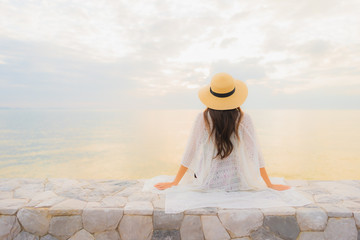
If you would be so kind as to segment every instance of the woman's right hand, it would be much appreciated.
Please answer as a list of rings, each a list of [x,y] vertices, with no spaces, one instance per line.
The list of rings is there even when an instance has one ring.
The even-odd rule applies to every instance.
[[[286,190],[291,188],[291,186],[279,184],[271,184],[271,185],[267,187],[280,191]]]

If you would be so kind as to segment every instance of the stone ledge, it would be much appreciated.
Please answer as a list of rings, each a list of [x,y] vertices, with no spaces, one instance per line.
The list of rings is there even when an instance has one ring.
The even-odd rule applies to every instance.
[[[165,195],[141,192],[144,179],[134,180],[108,180],[64,179],[51,178],[41,179],[13,178],[1,178],[0,183],[0,239],[14,239],[18,240],[29,239],[49,240],[58,239],[82,240],[93,239],[123,240],[132,239],[231,239],[299,239],[303,240],[330,239],[360,240],[360,180],[321,181],[309,180],[285,180],[288,184],[314,199],[314,204],[298,207],[290,207],[251,209],[225,209],[211,207],[187,210],[183,212],[174,214],[165,214],[164,210],[165,202]]]

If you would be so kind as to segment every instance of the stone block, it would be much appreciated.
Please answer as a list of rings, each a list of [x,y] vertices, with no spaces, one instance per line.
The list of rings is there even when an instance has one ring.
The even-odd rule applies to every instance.
[[[109,231],[108,231],[97,233],[94,234],[95,240],[120,240],[120,238],[119,233],[115,230],[111,230]]]
[[[16,217],[17,216],[14,216],[0,215],[0,239],[12,239],[21,232],[21,227]]]
[[[84,208],[83,211],[82,216],[83,228],[91,233],[100,232],[111,230],[115,230],[117,227],[123,215],[123,210],[118,208]]]
[[[273,232],[280,237],[287,240],[296,240],[300,231],[300,229],[296,219],[295,216],[265,216],[264,221],[264,226],[266,226]]]
[[[203,215],[205,216],[201,216],[202,226],[203,226],[203,230],[205,237],[206,240],[213,240],[226,239],[230,239],[230,237],[228,233],[222,225],[217,216],[209,216]]]
[[[154,200],[158,199],[157,194],[149,192],[135,192],[128,196],[128,201],[148,201],[150,202]]]
[[[52,218],[50,222],[49,233],[53,235],[61,240],[63,240],[67,239],[73,235],[82,228],[82,221],[81,216],[76,215],[74,216],[58,216],[52,217]]]
[[[325,240],[324,233],[322,232],[301,232],[299,236],[299,239],[297,240]]]
[[[9,192],[14,190],[22,185],[22,183],[21,183],[19,178],[15,178],[13,179],[5,179],[0,182],[0,191],[9,191]]]
[[[18,219],[21,225],[23,226],[24,230],[30,233],[40,236],[45,235],[48,231],[50,222],[50,218],[51,218],[48,213],[48,209],[38,208],[23,208],[18,211],[17,216]]]
[[[242,210],[234,209],[228,210],[220,210],[218,213],[219,218],[223,226],[227,229],[230,234],[231,238],[242,237],[250,235],[251,232],[257,229],[262,226],[264,217],[261,211],[257,209],[248,209]]]
[[[124,197],[117,196],[119,197],[113,196],[107,196],[103,198],[101,202],[101,206],[105,207],[120,208],[120,207],[123,208],[127,202],[127,199]]]
[[[23,231],[18,234],[16,236],[13,240],[39,240],[39,237],[30,233]]]
[[[325,210],[329,218],[330,217],[352,217],[352,211],[349,209],[345,207],[336,205],[337,204],[320,204],[322,205],[318,205]]]
[[[154,230],[152,237],[152,240],[181,240],[180,234],[179,230]]]
[[[58,239],[49,234],[46,235],[40,238],[40,240],[58,240]]]
[[[124,210],[124,214],[128,214],[145,215],[152,215],[153,213],[153,206],[151,202],[145,201],[132,201],[134,202],[129,202],[125,205]]]
[[[51,207],[65,200],[66,200],[66,198],[61,196],[56,196],[56,197],[43,200],[34,207],[40,208],[43,207]]]
[[[94,240],[95,238],[88,232],[84,229],[82,229],[76,233],[71,237],[67,240]]]
[[[87,201],[85,208],[98,208],[102,207],[102,204],[99,202],[93,201],[89,201],[88,203]]]
[[[124,215],[120,222],[118,229],[118,230],[120,234],[120,238],[123,240],[147,240],[151,239],[153,229],[152,216],[129,215]]]
[[[204,234],[202,228],[201,220],[199,216],[191,215],[185,215],[181,225],[180,230],[181,239],[194,240],[204,240]]]
[[[34,207],[40,203],[47,200],[59,197],[52,191],[43,191],[45,192],[41,192],[33,196],[30,201],[25,205],[29,207]]]
[[[203,207],[201,208],[197,208],[185,210],[184,213],[187,215],[216,215],[218,211],[219,210],[215,207]]]
[[[13,198],[13,192],[7,191],[0,191],[0,199],[9,199]]]
[[[134,193],[139,192],[140,192],[142,188],[143,187],[139,186],[133,185],[135,186],[128,187],[123,190],[119,192],[114,195],[115,196],[127,197]]]
[[[324,232],[324,236],[326,240],[357,240],[357,230],[355,224],[355,222],[353,218],[329,218],[329,219],[328,223]]]
[[[153,221],[154,229],[158,230],[159,229],[169,229],[167,230],[176,229],[180,229],[181,224],[184,217],[184,213],[172,213],[168,214],[166,213],[162,210],[155,209],[154,212],[153,217]]]
[[[87,189],[83,191],[89,191],[86,196],[83,196],[82,198],[87,201],[101,201],[106,195],[107,194],[103,192],[103,189],[99,188],[98,188],[91,190],[90,191]]]
[[[277,207],[265,208],[261,208],[261,210],[265,216],[270,215],[277,215],[281,216],[288,215],[295,215],[296,209],[293,207],[288,206],[285,206],[281,207]]]
[[[332,194],[317,194],[313,196],[315,197],[314,198],[315,202],[320,203],[338,203],[342,201],[343,199],[343,197],[338,195]]]
[[[13,197],[16,198],[30,199],[34,196],[43,192],[43,188],[42,184],[25,184],[27,185],[23,185],[15,190],[14,191]]]
[[[28,201],[28,199],[17,199],[14,198],[10,199],[1,199],[0,202],[0,214],[11,215],[15,214],[18,210],[24,206],[25,206]]]
[[[49,209],[49,213],[52,215],[79,215],[81,214],[83,209],[86,205],[86,203],[87,202],[76,199],[67,199],[55,205]]]
[[[321,231],[325,229],[327,222],[328,217],[325,211],[320,208],[298,208],[296,213],[297,221],[300,227],[301,231]]]
[[[283,239],[277,236],[272,232],[268,229],[262,226],[263,227],[261,227],[254,231],[250,233],[251,240],[283,240]]]
[[[340,205],[349,209],[353,211],[360,211],[360,202],[351,200],[346,200],[342,201]]]
[[[360,211],[357,211],[353,213],[354,215],[354,217],[357,228],[360,228]]]
[[[329,194],[329,191],[326,189],[322,188],[318,186],[314,186],[310,185],[308,186],[301,186],[297,187],[297,190],[311,194]]]
[[[157,199],[152,201],[152,202],[155,209],[165,209],[165,199],[161,198]]]

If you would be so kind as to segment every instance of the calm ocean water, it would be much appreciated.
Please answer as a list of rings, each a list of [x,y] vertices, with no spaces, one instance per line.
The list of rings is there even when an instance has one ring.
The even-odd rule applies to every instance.
[[[176,175],[196,113],[203,110],[149,110],[127,111],[99,110],[12,110],[0,110],[0,178],[21,177],[46,178],[44,177],[64,178],[128,179],[149,178],[158,175]],[[267,172],[271,176],[289,179],[329,180],[348,179],[360,179],[360,110],[245,110],[252,116],[265,160]]]

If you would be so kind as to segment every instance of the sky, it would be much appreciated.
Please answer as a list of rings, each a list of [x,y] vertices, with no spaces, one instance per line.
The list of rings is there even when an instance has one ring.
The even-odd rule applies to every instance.
[[[203,86],[209,84],[213,75],[219,72],[225,72],[246,83],[250,92],[243,106],[249,108],[271,109],[275,108],[360,109],[360,2],[356,0],[339,1],[329,0],[280,1],[276,0],[256,1],[218,0],[178,1],[158,0],[137,1],[89,0],[69,1],[65,0],[37,1],[0,0],[0,108],[81,108],[116,109],[200,109],[205,107],[198,98],[197,91]]]

